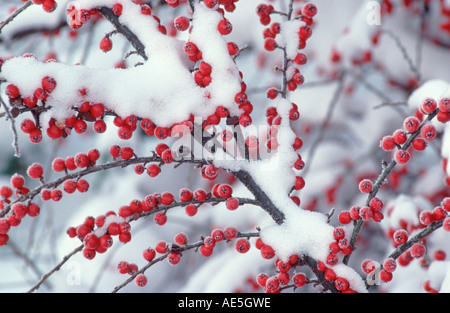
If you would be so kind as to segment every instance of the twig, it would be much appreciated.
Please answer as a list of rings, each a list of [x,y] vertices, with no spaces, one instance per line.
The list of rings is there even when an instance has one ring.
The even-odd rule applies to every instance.
[[[311,167],[312,160],[317,148],[324,137],[325,131],[333,115],[335,108],[344,89],[345,73],[343,73],[338,82],[338,85],[332,98],[327,111],[324,119],[321,125],[320,124],[319,132],[310,149],[307,159],[307,163],[305,167],[302,172],[305,177]]]
[[[6,20],[0,23],[0,33],[1,33],[4,27],[11,22],[20,14],[33,4],[32,1],[27,1],[27,2],[22,5],[22,6],[18,8],[10,15],[8,17]]]
[[[367,197],[365,205],[369,206],[371,200],[376,196],[380,189],[386,182],[388,176],[392,171],[397,164],[397,162],[393,158],[390,163],[385,167],[375,183],[372,190]],[[428,115],[426,119],[422,123],[416,132],[411,134],[410,136],[400,149],[407,150],[412,144],[417,135],[418,137],[423,126],[432,120],[437,114],[439,110],[437,109],[436,111]],[[357,239],[362,226],[364,221],[360,218],[356,223],[351,236],[350,244],[352,248],[353,248]],[[349,254],[344,257],[343,263],[347,265],[352,254]]]
[[[136,35],[126,26],[121,23],[116,15],[112,11],[112,10],[106,7],[102,7],[98,10],[104,17],[114,25],[117,31],[124,35],[137,51],[139,55],[143,57],[146,62],[148,58],[145,52],[145,47]]]
[[[51,271],[42,276],[42,277],[27,293],[31,293],[37,290],[51,275],[57,271],[59,271],[64,264],[74,255],[81,251],[84,247],[84,245],[81,245],[75,249],[63,258],[61,262],[56,265]]]
[[[11,124],[11,128],[13,133],[13,145],[15,152],[14,156],[19,158],[21,154],[19,149],[18,142],[18,136],[17,131],[15,125],[15,120],[8,108],[6,104],[2,98],[0,96],[0,102],[4,109],[6,114],[7,115],[9,119]]]

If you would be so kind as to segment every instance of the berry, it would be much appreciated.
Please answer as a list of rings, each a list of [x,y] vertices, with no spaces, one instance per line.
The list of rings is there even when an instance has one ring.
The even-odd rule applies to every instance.
[[[123,6],[119,3],[115,4],[112,8],[112,12],[115,14],[113,15],[120,16],[122,14]]]
[[[384,269],[382,269],[379,274],[379,276],[380,280],[384,282],[388,282],[392,280],[393,274],[389,272]]]
[[[34,179],[39,179],[43,176],[44,170],[41,164],[37,163],[33,163],[32,165],[28,167],[27,172],[28,176]]]
[[[343,211],[339,213],[338,219],[340,223],[346,225],[344,224],[349,224],[352,220],[352,219],[350,215],[349,211]]]
[[[153,249],[149,248],[145,250],[144,249],[143,255],[144,259],[149,262],[153,260],[154,259],[156,255],[156,251]]]
[[[427,124],[422,127],[420,132],[422,137],[427,141],[431,141],[435,139],[437,135],[437,133],[434,125],[432,124]]]
[[[180,262],[181,258],[181,257],[180,253],[175,252],[171,252],[168,256],[167,259],[169,263],[169,264],[174,265],[178,264]]]
[[[235,248],[236,246],[236,250],[240,253],[245,253],[249,251],[250,247],[250,242],[246,239],[239,239],[236,243]]]
[[[450,113],[450,98],[441,98],[438,105],[440,110],[440,111],[448,113],[449,111]]]
[[[223,20],[219,22],[218,27],[219,32],[223,35],[227,35],[231,33],[233,28],[232,25],[229,20],[225,19],[223,19]]]
[[[404,127],[407,132],[412,133],[416,132],[418,129],[420,125],[420,121],[417,117],[413,116],[409,116],[411,117],[407,117],[404,121]]]
[[[175,28],[180,31],[185,31],[189,28],[190,22],[189,18],[188,18],[184,16],[180,16],[176,18],[175,17],[174,24]]]
[[[312,3],[308,3],[304,5],[302,9],[302,14],[305,16],[309,18],[313,18],[317,13],[317,7]]]
[[[112,48],[112,42],[110,38],[106,37],[104,37],[100,42],[100,48],[103,52],[107,52],[111,50]]]
[[[399,164],[407,164],[410,160],[411,156],[409,152],[405,150],[398,150],[394,155],[394,160]]]
[[[422,211],[419,215],[419,219],[420,223],[426,226],[430,225],[434,222],[434,218],[432,212],[428,211]]]
[[[20,92],[18,87],[12,84],[9,84],[6,88],[6,94],[7,94],[9,98],[14,99],[19,97],[20,96]]]
[[[231,197],[226,200],[226,205],[227,209],[232,210],[236,210],[239,206],[239,200],[237,198]]]
[[[396,244],[404,244],[408,239],[408,232],[405,230],[401,229],[396,231],[395,231],[393,235],[393,239]]]
[[[368,179],[363,179],[359,184],[359,190],[363,193],[370,193],[372,191],[373,187],[373,183]]]
[[[267,245],[263,245],[261,248],[261,256],[265,259],[273,259],[271,258],[275,257],[275,252],[271,246]]]
[[[392,258],[389,258],[385,260],[383,264],[383,267],[386,271],[391,273],[394,272],[397,266],[397,265],[396,261]]]
[[[337,277],[335,281],[335,287],[340,291],[344,291],[348,289],[350,285],[347,279],[341,277]]]
[[[411,256],[415,258],[420,258],[424,256],[426,251],[426,249],[424,245],[420,243],[414,243],[410,250],[411,254]]]
[[[277,47],[278,45],[275,39],[271,38],[266,38],[264,44],[264,48],[268,51],[274,51]]]
[[[183,233],[179,233],[175,236],[174,240],[175,244],[176,242],[177,244],[182,246],[187,244],[188,240],[187,236]]]
[[[143,274],[142,273],[138,274],[135,278],[135,282],[137,286],[142,287],[146,286],[146,285],[148,281],[147,277]]]
[[[147,174],[151,177],[156,177],[161,172],[161,168],[156,164],[151,164],[147,166]]]
[[[161,212],[160,212],[156,214],[155,213],[154,219],[155,223],[161,226],[165,224],[167,222],[167,218],[166,214],[165,214]]]
[[[430,114],[434,112],[437,109],[438,105],[436,101],[432,98],[427,98],[422,102],[420,107],[421,111],[425,114]]]
[[[404,144],[407,140],[407,134],[404,130],[400,129],[398,129],[393,133],[393,137],[394,141],[396,144],[400,145]]]
[[[197,214],[198,210],[197,206],[193,205],[194,204],[190,204],[185,207],[185,212],[187,215],[192,217],[193,216]]]
[[[293,281],[295,287],[301,287],[305,285],[306,284],[308,280],[305,274],[303,273],[297,273],[292,277],[292,281]]]
[[[235,238],[238,234],[238,232],[236,228],[234,227],[226,227],[224,230],[224,235],[226,239],[231,240]]]

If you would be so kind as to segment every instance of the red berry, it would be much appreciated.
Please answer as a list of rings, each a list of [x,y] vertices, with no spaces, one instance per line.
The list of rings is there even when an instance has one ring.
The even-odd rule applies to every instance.
[[[137,286],[142,287],[146,286],[148,281],[147,277],[143,274],[142,273],[138,274],[135,278],[135,282]]]
[[[94,259],[96,255],[96,251],[94,249],[90,249],[87,248],[83,249],[83,255],[86,259],[90,260]]]
[[[338,219],[340,223],[346,225],[344,224],[349,224],[352,220],[351,216],[350,215],[349,211],[341,211],[338,217]]]
[[[420,121],[417,117],[413,116],[409,116],[411,117],[407,117],[404,121],[404,125],[403,125],[406,131],[410,133],[413,133],[417,131],[420,125]]]
[[[103,52],[107,52],[111,50],[112,48],[112,42],[110,38],[106,37],[104,37],[100,42],[100,48]]]
[[[306,3],[302,9],[302,14],[305,16],[309,18],[313,18],[317,13],[317,7],[312,3]]]
[[[114,15],[119,16],[122,14],[123,7],[120,3],[116,3],[112,8],[112,13],[113,11]]]
[[[154,259],[156,255],[156,251],[153,249],[149,248],[145,250],[144,249],[143,255],[144,259],[149,262],[153,260]]]
[[[401,244],[405,243],[408,239],[408,232],[405,230],[402,229],[395,231],[393,235],[393,239],[396,244]]]
[[[231,240],[235,238],[238,234],[238,230],[234,227],[226,227],[224,230],[224,235],[226,239]]]
[[[370,193],[372,191],[373,187],[373,183],[368,179],[363,179],[359,184],[359,190],[363,193]]]
[[[427,124],[422,127],[420,132],[422,137],[427,141],[431,141],[435,139],[437,135],[437,133],[434,125],[432,124]]]
[[[409,152],[405,150],[398,150],[394,155],[394,160],[399,164],[407,164],[410,160],[411,156]]]
[[[9,98],[14,99],[19,97],[20,96],[20,92],[18,87],[12,84],[9,84],[6,88],[6,92]]]
[[[340,291],[344,291],[348,289],[350,285],[350,284],[347,279],[346,279],[342,277],[337,277],[335,281],[335,287]]]
[[[308,280],[305,274],[303,273],[297,273],[292,277],[292,281],[293,281],[295,287],[301,287],[305,285],[306,284]]]
[[[193,205],[194,204],[190,204],[185,207],[185,211],[187,215],[193,217],[191,216],[197,215],[195,214],[199,211],[198,210],[197,206]]]
[[[393,136],[394,142],[399,145],[400,145],[404,144],[407,140],[407,135],[405,131],[401,129],[397,129],[399,130],[394,131]]]
[[[264,48],[268,51],[274,51],[277,47],[278,45],[275,39],[271,38],[266,38],[264,44]]]
[[[56,87],[56,81],[54,78],[47,76],[42,79],[42,85],[43,89],[48,93],[51,93]]]
[[[165,224],[167,222],[167,218],[166,214],[165,214],[161,212],[160,212],[156,214],[155,213],[154,219],[155,223],[161,226]]]
[[[239,200],[237,198],[231,197],[226,200],[226,205],[227,209],[232,210],[236,210],[239,206]]]
[[[186,234],[182,233],[178,233],[175,237],[173,241],[179,245],[183,246],[187,244],[188,240],[188,236],[187,238]]]
[[[223,20],[219,22],[218,27],[219,32],[223,35],[227,35],[231,33],[233,28],[232,25],[229,20],[225,19],[223,19]]]
[[[410,250],[411,254],[411,256],[415,258],[420,258],[424,256],[426,251],[426,249],[424,245],[420,243],[414,243]]]
[[[151,164],[147,166],[147,174],[151,177],[155,177],[161,172],[161,168],[156,164]]]
[[[167,259],[169,263],[169,264],[174,265],[178,264],[180,262],[181,258],[181,257],[180,253],[175,252],[171,252],[168,256]]]
[[[391,273],[394,272],[397,266],[395,259],[391,258],[387,258],[383,263],[383,267],[386,271]]]
[[[384,282],[388,282],[392,280],[393,274],[389,272],[384,269],[382,269],[379,274],[379,276],[380,280]]]
[[[440,98],[439,105],[438,103],[439,108],[442,112],[446,112],[446,113],[450,112],[450,98],[442,98],[441,100]]]
[[[213,254],[213,249],[211,248],[209,248],[204,245],[203,244],[200,248],[200,252],[203,256],[208,257]]]
[[[434,218],[432,212],[428,211],[422,211],[419,215],[419,219],[420,223],[426,226],[430,225],[434,222]]]
[[[270,292],[274,292],[278,291],[280,284],[280,283],[279,279],[275,276],[270,276],[272,277],[267,278],[265,288],[266,291]]]
[[[180,16],[176,18],[175,17],[174,24],[175,28],[180,31],[185,31],[189,28],[190,22],[189,18],[188,18],[184,16]]]
[[[275,257],[275,252],[271,246],[267,245],[264,244],[261,248],[260,250],[261,252],[261,256],[265,259],[273,259],[271,258]]]
[[[34,179],[39,179],[43,176],[44,170],[41,164],[37,163],[33,163],[32,165],[28,167],[27,172],[28,176]]]
[[[438,103],[432,98],[426,98],[422,103],[420,107],[421,111],[425,114],[430,114],[434,112],[437,108],[438,107]]]

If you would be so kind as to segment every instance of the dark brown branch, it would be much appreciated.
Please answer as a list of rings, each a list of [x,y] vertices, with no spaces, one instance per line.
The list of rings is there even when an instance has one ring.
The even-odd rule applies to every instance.
[[[120,23],[119,19],[112,11],[112,10],[106,7],[102,7],[97,10],[107,19],[107,20],[113,24],[117,31],[124,35],[136,50],[140,56],[144,57],[144,60],[148,60],[148,57],[145,52],[145,47],[136,35],[126,26]]]

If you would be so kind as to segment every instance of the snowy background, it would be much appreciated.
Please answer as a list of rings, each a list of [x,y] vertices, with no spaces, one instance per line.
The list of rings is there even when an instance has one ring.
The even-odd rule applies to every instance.
[[[309,61],[302,72],[307,82],[293,93],[290,99],[299,106],[301,116],[295,130],[305,142],[301,152],[307,165],[306,188],[296,194],[301,198],[303,208],[327,214],[333,207],[337,213],[365,200],[356,187],[359,179],[365,177],[376,178],[380,173],[382,160],[390,161],[391,155],[379,149],[380,139],[401,127],[404,117],[413,114],[424,97],[449,95],[450,74],[445,65],[450,61],[450,34],[440,31],[438,26],[441,21],[439,1],[432,1],[426,19],[427,31],[419,37],[420,15],[411,8],[396,8],[392,14],[383,16],[380,25],[371,25],[368,21],[374,1],[346,0],[339,1],[317,0],[318,14],[315,20],[313,35],[304,51]],[[192,166],[184,165],[176,169],[166,166],[158,179],[135,175],[132,168],[116,169],[88,177],[91,187],[87,194],[65,195],[59,203],[46,202],[38,219],[23,219],[21,226],[10,231],[11,242],[0,250],[0,292],[25,292],[81,242],[65,235],[67,227],[79,225],[88,216],[95,216],[151,193],[169,191],[177,195],[180,188],[210,187]],[[103,70],[88,84],[116,90],[112,101],[137,103],[141,95],[136,85],[125,91],[116,89],[124,83],[108,71],[120,62],[125,62],[135,80],[151,78],[150,71],[164,71],[163,79],[169,77],[179,63],[149,64],[134,68],[143,59],[133,54],[124,61],[123,56],[133,48],[121,35],[113,36],[114,49],[105,55],[97,46],[104,34],[113,30],[113,26],[104,19],[85,25],[75,33],[67,27],[65,11],[66,1],[58,0],[58,9],[49,15],[38,6],[32,6],[3,29],[0,35],[0,56],[7,58],[32,53],[41,61],[51,57],[69,67],[80,62],[83,67],[79,72],[66,71],[59,74],[75,73],[73,77],[60,77],[67,84],[80,85],[85,70]],[[117,262],[124,260],[143,266],[142,250],[162,240],[172,241],[175,234],[183,231],[193,243],[215,228],[234,226],[244,233],[272,223],[270,217],[258,208],[246,204],[233,213],[220,204],[214,207],[202,206],[196,217],[187,217],[182,208],[169,210],[167,224],[159,228],[150,218],[133,224],[133,240],[127,244],[115,243],[112,249],[89,262],[79,253],[41,286],[38,292],[108,292],[128,278],[116,271]],[[382,260],[394,250],[388,236],[389,229],[398,227],[401,219],[417,224],[418,211],[435,207],[440,195],[450,192],[444,182],[446,169],[442,170],[441,159],[450,156],[449,128],[437,123],[441,137],[425,151],[415,156],[414,161],[406,167],[396,169],[394,183],[379,194],[393,213],[379,224],[372,223],[363,228],[357,250],[349,264],[364,278],[360,265],[363,259]],[[150,283],[142,289],[131,283],[122,292],[216,292],[253,291],[251,282],[259,272],[274,272],[273,261],[261,258],[259,251],[253,248],[246,254],[238,254],[232,243],[220,245],[209,259],[191,251],[185,253],[180,264],[174,267],[164,261],[145,271]],[[26,171],[29,164],[40,161],[48,170],[54,157],[65,157],[97,147],[105,159],[112,144],[132,145],[138,155],[144,155],[153,149],[159,141],[139,133],[126,143],[118,138],[116,128],[110,125],[106,133],[94,136],[74,134],[63,140],[54,141],[44,136],[43,143],[32,145],[24,134],[19,134],[21,158],[15,158],[9,122],[0,122],[0,185],[7,184],[13,173]],[[236,60],[237,67],[242,71],[255,111],[251,114],[255,124],[264,123],[268,100],[265,93],[268,87],[280,83],[280,76],[273,69],[280,61],[280,54],[264,52],[261,25],[255,12],[260,0],[241,0],[236,3],[237,8],[229,17],[234,30],[226,39],[235,42],[241,47],[248,46]],[[393,281],[370,290],[393,292],[424,292],[423,284],[430,279],[434,289],[444,291],[450,288],[448,261],[433,261],[433,252],[438,249],[450,252],[447,243],[450,235],[441,229],[428,238],[427,248],[429,267],[418,259],[396,270]],[[193,110],[203,111],[208,107],[193,107],[200,99],[187,99],[182,90],[175,96],[161,93],[161,97],[173,100],[160,120],[182,119]],[[187,13],[186,5],[175,9],[160,5],[156,12],[170,32],[173,17]],[[38,66],[31,61],[20,66],[11,78],[18,81],[40,75]],[[235,90],[233,76],[211,87],[214,95],[228,97],[219,90]],[[23,4],[17,0],[7,0],[0,3],[0,20],[5,20],[12,7]],[[420,60],[418,85],[426,84],[414,94],[415,88],[405,88],[417,74],[410,66]],[[372,51],[372,63],[357,67],[354,61],[367,51]],[[342,69],[346,71],[342,92],[336,97],[340,84],[333,74]],[[57,34],[34,34],[33,29],[58,29]],[[329,62],[334,50],[342,56],[339,65]],[[248,193],[240,185],[235,185],[235,194],[244,196]],[[373,46],[372,38],[383,29],[378,45]],[[196,33],[197,39],[207,44],[205,33]],[[275,1],[279,9],[285,9],[288,1]],[[175,110],[180,99],[186,100],[186,106]],[[324,133],[320,126],[332,114]],[[171,82],[176,85],[184,81],[182,76]],[[297,291],[315,291],[312,285]],[[330,224],[338,225],[336,212]],[[323,137],[318,147],[314,144],[319,135]],[[178,33],[179,40],[185,40],[186,33]],[[150,85],[164,82],[156,78]],[[146,109],[134,105],[133,110]]]

